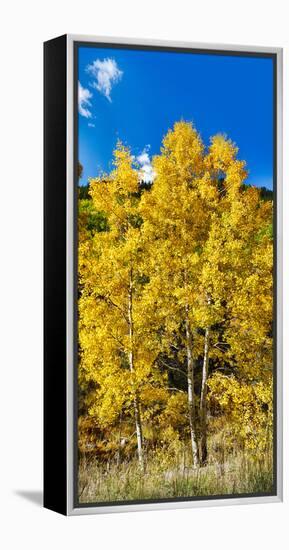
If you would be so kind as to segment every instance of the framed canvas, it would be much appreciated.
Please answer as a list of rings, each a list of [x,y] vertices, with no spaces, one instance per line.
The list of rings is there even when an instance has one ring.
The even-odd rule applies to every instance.
[[[282,50],[277,48],[180,43],[65,35],[44,43],[44,227],[45,232],[44,287],[44,506],[66,515],[278,501],[282,500]]]

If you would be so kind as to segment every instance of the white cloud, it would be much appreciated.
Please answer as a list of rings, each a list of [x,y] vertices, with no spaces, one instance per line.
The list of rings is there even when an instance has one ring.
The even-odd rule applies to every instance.
[[[93,123],[88,123],[88,127],[95,128],[95,124]]]
[[[142,165],[150,164],[150,161],[148,153],[144,150],[137,158],[137,161]]]
[[[99,59],[96,60],[91,64],[86,67],[86,71],[93,77],[92,87],[98,90],[102,94],[111,102],[111,95],[112,86],[121,80],[123,73],[118,67],[116,61],[111,58],[107,58],[102,61]]]
[[[83,88],[80,82],[78,82],[78,108],[80,115],[81,115],[86,118],[91,118],[92,114],[88,107],[92,106],[91,105],[90,99],[92,98],[92,93],[87,89]]]
[[[140,155],[137,156],[136,159],[140,166],[140,170],[139,173],[141,178],[145,183],[149,183],[153,181],[155,177],[155,172],[154,172],[148,152],[149,146],[148,146],[143,149],[143,150]]]

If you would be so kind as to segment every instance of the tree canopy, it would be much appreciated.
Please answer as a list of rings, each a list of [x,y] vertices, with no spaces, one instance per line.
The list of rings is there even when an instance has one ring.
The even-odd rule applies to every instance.
[[[245,162],[238,158],[238,147],[223,135],[213,136],[207,148],[192,123],[180,121],[164,137],[160,153],[153,160],[154,180],[151,185],[142,185],[138,167],[128,147],[119,142],[114,153],[114,167],[110,174],[90,180],[87,191],[79,197],[79,446],[81,453],[93,452],[99,456],[137,456],[140,467],[144,468],[147,454],[173,442],[189,442],[192,468],[207,464],[210,459],[209,436],[221,430],[229,445],[261,453],[272,444],[272,276],[273,254],[272,231],[272,199],[262,190],[245,185],[247,175]]]

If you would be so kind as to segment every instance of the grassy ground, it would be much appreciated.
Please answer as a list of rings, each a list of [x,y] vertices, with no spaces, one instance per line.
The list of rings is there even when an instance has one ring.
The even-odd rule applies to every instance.
[[[162,461],[159,456],[151,456],[147,461],[145,471],[141,471],[136,461],[106,467],[92,460],[88,462],[84,460],[80,460],[79,471],[79,499],[80,503],[115,501],[158,499],[201,496],[234,494],[253,493],[270,493],[272,489],[272,460],[270,455],[265,456],[258,460],[253,456],[239,454],[222,463],[213,463],[194,471],[186,465],[185,456],[179,456],[169,465]]]

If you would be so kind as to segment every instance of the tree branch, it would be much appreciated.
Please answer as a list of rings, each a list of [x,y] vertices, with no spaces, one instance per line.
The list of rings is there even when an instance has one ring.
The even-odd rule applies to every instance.
[[[186,373],[183,372],[180,368],[176,367],[174,367],[165,362],[161,360],[160,359],[160,363],[164,366],[171,370],[175,371],[181,374],[186,377],[187,376]]]

